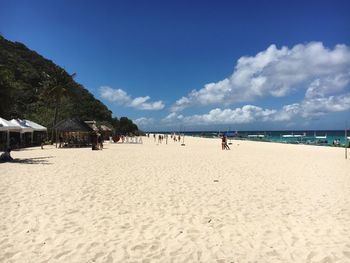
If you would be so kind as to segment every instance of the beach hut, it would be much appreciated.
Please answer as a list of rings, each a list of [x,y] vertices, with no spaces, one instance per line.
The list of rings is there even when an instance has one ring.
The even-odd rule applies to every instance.
[[[22,147],[24,147],[32,145],[33,141],[33,137],[34,129],[27,124],[24,120],[18,119],[13,119],[9,121],[14,125],[22,127],[21,128],[20,133],[20,143]]]
[[[84,121],[88,126],[89,124],[89,126],[93,131],[98,132],[99,132],[99,130],[97,126],[96,125],[96,121],[92,120],[93,121]]]
[[[105,125],[101,125],[100,128],[101,129],[99,129],[103,139],[105,140],[109,140],[109,139],[112,135],[112,129],[109,127]]]
[[[9,147],[14,148],[18,147],[18,145],[20,142],[20,137],[21,127],[18,125],[12,123],[0,117],[0,150],[4,150]]]
[[[56,132],[56,148],[59,140],[60,143],[60,147],[80,147],[89,146],[91,143],[91,135],[94,131],[88,124],[81,120],[74,118],[72,119],[66,119],[61,121],[56,124],[54,128]]]

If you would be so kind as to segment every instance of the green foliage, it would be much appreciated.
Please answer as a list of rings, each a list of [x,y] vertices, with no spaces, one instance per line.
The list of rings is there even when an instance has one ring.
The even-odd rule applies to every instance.
[[[122,117],[119,119],[115,117],[115,118],[112,119],[111,123],[114,129],[115,133],[120,134],[132,134],[139,135],[139,131],[137,125],[134,124],[131,120],[126,117]]]
[[[11,106],[13,102],[12,97],[13,97],[12,92],[15,84],[14,77],[11,71],[0,65],[0,112],[4,112],[3,117],[6,118],[10,116],[10,112],[7,111]]]
[[[31,50],[21,43],[8,41],[0,35],[0,116],[6,119],[19,118],[24,118],[32,120],[41,124],[51,129],[55,123],[63,119],[76,117],[85,120],[95,120],[98,122],[108,124],[114,128],[115,132],[124,133],[137,133],[138,129],[136,125],[126,117],[119,118],[112,118],[112,113],[103,103],[98,100],[86,89],[81,85],[74,81],[75,74],[68,74],[65,70]]]

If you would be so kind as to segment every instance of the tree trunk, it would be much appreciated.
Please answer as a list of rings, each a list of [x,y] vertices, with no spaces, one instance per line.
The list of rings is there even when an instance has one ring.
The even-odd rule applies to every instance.
[[[53,137],[57,137],[55,135],[55,130],[54,128],[57,122],[58,114],[59,106],[60,102],[59,104],[59,98],[56,98],[55,108],[54,117],[52,128],[51,135],[51,144],[53,144],[56,138]]]

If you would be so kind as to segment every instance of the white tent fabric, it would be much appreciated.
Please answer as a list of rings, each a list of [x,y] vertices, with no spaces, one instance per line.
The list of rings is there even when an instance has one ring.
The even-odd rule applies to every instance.
[[[28,120],[14,119],[8,121],[0,117],[0,130],[1,132],[5,132],[7,133],[6,140],[6,146],[10,148],[10,132],[20,132],[20,140],[22,144],[25,140],[25,133],[31,133],[31,144],[33,144],[34,135],[34,131],[42,131],[46,132],[47,128],[34,122]]]
[[[9,121],[11,122],[11,123],[15,125],[19,125],[21,128],[21,133],[30,132],[34,132],[34,129],[27,124],[23,120],[19,119],[13,119]]]
[[[0,117],[0,131],[5,131],[7,133],[6,140],[6,147],[9,147],[10,145],[10,132],[12,131],[17,132],[21,132],[21,126],[17,124],[15,124]]]
[[[34,131],[47,131],[47,128],[41,125],[29,120],[23,120],[24,123],[28,126],[32,128],[33,128]]]
[[[21,130],[21,126],[18,124],[13,123],[4,119],[0,117],[0,130],[3,131],[19,131]]]

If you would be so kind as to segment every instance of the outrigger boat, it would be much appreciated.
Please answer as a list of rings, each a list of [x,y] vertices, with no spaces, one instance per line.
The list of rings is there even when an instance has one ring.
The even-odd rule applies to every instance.
[[[294,133],[290,134],[282,135],[283,138],[297,138],[306,137],[306,133],[302,134],[292,134]]]
[[[247,135],[248,138],[263,138],[266,136],[264,135],[255,134],[251,135]]]
[[[327,139],[327,134],[326,134],[323,136],[318,136],[317,137],[316,132],[314,132],[314,137],[317,139]]]

